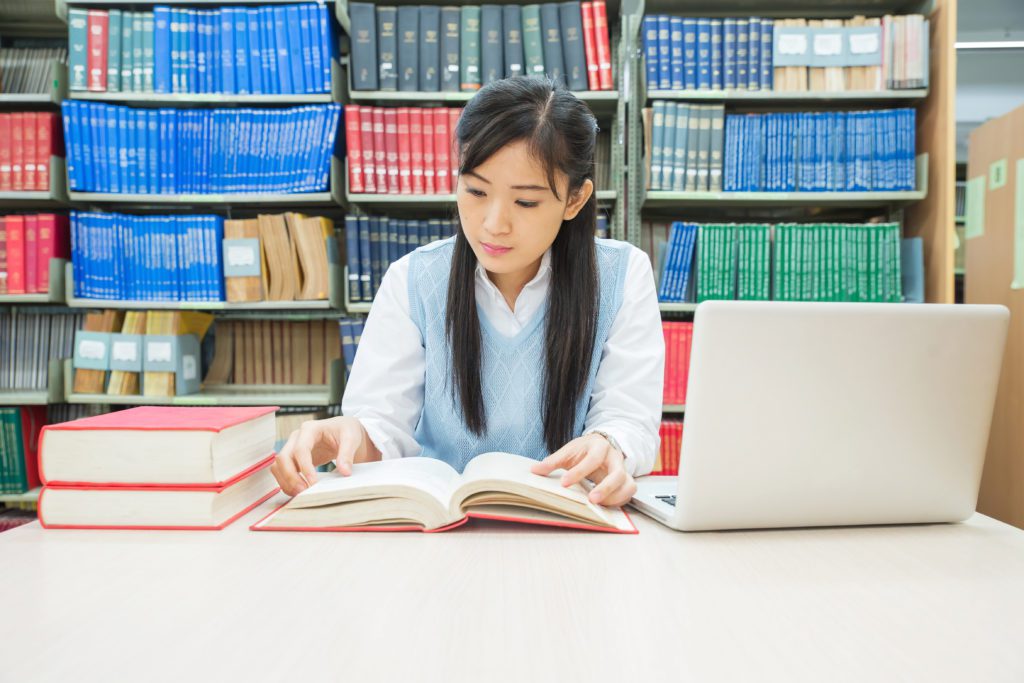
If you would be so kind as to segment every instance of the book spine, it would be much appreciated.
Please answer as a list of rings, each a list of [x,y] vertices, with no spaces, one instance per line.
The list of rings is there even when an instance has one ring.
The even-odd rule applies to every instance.
[[[362,156],[363,156],[361,126],[360,109],[359,105],[345,105],[344,112],[346,127],[346,136],[348,167],[349,189],[352,193],[361,193],[365,191],[363,182],[364,174]]]
[[[408,113],[409,120],[408,129],[410,152],[411,178],[411,193],[419,195],[424,194],[425,190],[424,183],[423,125],[423,109],[418,107],[411,107]]]
[[[711,28],[710,19],[706,18],[697,19],[697,88],[700,90],[711,90]]]
[[[759,86],[761,90],[773,90],[774,86],[773,49],[774,19],[762,18],[761,23],[760,77],[759,78]]]
[[[438,193],[447,194],[454,192],[455,179],[451,174],[451,143],[449,135],[449,116],[447,108],[433,109],[434,121],[434,141],[435,179]]]
[[[398,6],[397,17],[398,45],[397,58],[399,75],[398,82],[398,90],[405,92],[414,92],[419,90],[419,66],[420,34],[419,25],[420,11],[417,6],[407,5]]]
[[[396,128],[398,155],[398,165],[399,173],[398,177],[400,194],[412,194],[412,169],[410,127],[410,107],[401,107],[396,110]]]
[[[436,163],[434,149],[434,110],[429,108],[417,109],[421,114],[422,123],[421,127],[423,166],[423,175],[424,193],[430,195],[438,192],[435,175]]]
[[[540,13],[540,4],[524,5],[522,11],[523,39],[526,75],[541,76],[545,75],[545,68]]]
[[[143,40],[142,65],[143,63],[142,76],[142,88],[144,92],[154,92],[155,50],[154,42],[155,38],[154,33],[154,17],[152,12],[147,12],[142,15]]]
[[[441,57],[441,66],[440,81],[441,91],[450,92],[456,92],[460,90],[460,62],[461,40],[460,34],[461,10],[457,7],[441,7],[441,24],[442,28],[440,49]]]
[[[577,0],[572,0],[559,4],[560,22],[566,79],[568,86],[571,90],[582,91],[588,89],[588,76],[584,40],[584,30],[582,22],[581,3]]]
[[[387,7],[377,6],[376,10],[377,14],[377,44],[378,50],[379,88],[383,91],[397,91],[398,87],[397,44],[397,9],[393,7]]]
[[[760,66],[761,62],[760,58],[761,44],[761,19],[757,17],[751,17],[748,21],[749,36],[748,39],[748,53],[747,90],[758,90],[760,87]]]
[[[153,91],[159,93],[172,93],[172,76],[171,19],[170,8],[163,6],[156,6],[153,11],[153,54],[154,58],[153,79]],[[111,26],[111,33],[113,36],[113,20]]]
[[[88,91],[105,92],[107,85],[107,61],[109,18],[106,11],[96,10],[89,10],[87,22],[88,29],[87,48]]]
[[[377,41],[376,12],[373,4],[358,2],[351,2],[349,6],[351,29],[351,74],[352,86],[354,90],[378,90]]]
[[[542,45],[547,76],[562,88],[566,87],[565,68],[562,47],[562,41],[558,5],[550,2],[541,4],[540,9]]]
[[[687,17],[683,19],[683,40],[684,86],[686,90],[698,89],[698,34],[697,18]]]
[[[440,90],[440,75],[441,63],[440,59],[441,27],[441,13],[440,8],[426,5],[419,7],[420,34],[421,38],[419,49],[419,91],[436,92]]]
[[[69,90],[87,90],[89,82],[87,70],[89,33],[88,29],[89,17],[87,9],[69,8],[68,13],[68,23],[69,27],[68,44]]]
[[[711,47],[710,52],[711,74],[711,90],[723,90],[723,23],[722,19],[710,19],[710,31]]]
[[[504,39],[502,25],[503,8],[498,5],[486,4],[481,6],[481,63],[482,83],[487,84],[503,78],[505,69],[503,49]]]
[[[669,75],[672,90],[681,90],[685,87],[684,66],[684,18],[672,15],[669,19]]]
[[[723,83],[724,89],[731,90],[737,88],[736,69],[737,24],[737,22],[735,18],[729,18],[723,19]]]
[[[120,60],[121,54],[122,10],[111,9],[109,13],[107,39],[108,39],[107,60],[107,92],[120,92],[121,65]]]
[[[399,167],[398,115],[396,108],[385,108],[383,112],[385,149],[385,163],[387,186],[388,194],[400,194]]]
[[[581,2],[581,20],[583,31],[584,50],[587,70],[587,82],[589,90],[596,91],[600,89],[599,63],[597,57],[597,41],[594,23],[593,1]],[[648,17],[644,16],[644,28],[645,46],[649,33],[649,26]],[[650,64],[647,68],[648,88],[652,88],[650,77]],[[645,50],[649,60],[650,51],[648,46]],[[656,27],[655,29],[655,41],[656,39]]]
[[[474,91],[479,89],[481,85],[481,74],[480,67],[481,53],[480,48],[481,10],[480,6],[462,6],[461,11],[460,22],[460,91]]]
[[[609,25],[606,4],[603,0],[595,0],[593,4],[595,32],[597,41],[597,52],[599,63],[599,84],[601,90],[614,90],[612,67],[612,58],[610,46]]]

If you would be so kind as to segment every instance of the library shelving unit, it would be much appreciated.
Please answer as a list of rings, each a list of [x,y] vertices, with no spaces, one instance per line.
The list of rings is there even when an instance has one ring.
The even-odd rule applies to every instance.
[[[30,390],[0,391],[0,406],[40,406],[63,402],[65,389],[63,376],[64,370],[63,362],[57,358],[49,362],[47,388],[42,390]]]
[[[65,66],[55,59],[50,66],[50,77],[47,82],[48,86],[46,93],[0,93],[0,110],[8,110],[14,108],[30,107],[39,108],[53,108],[58,107],[67,94],[67,71]]]
[[[22,304],[31,305],[65,303],[65,291],[64,280],[65,268],[68,262],[63,259],[50,259],[49,268],[49,287],[46,293],[20,294],[6,294],[0,295],[0,305]]]
[[[64,157],[50,156],[50,173],[49,186],[48,190],[22,191],[0,191],[0,210],[13,209],[21,210],[30,209],[52,210],[67,205],[69,200],[66,181],[65,162]]]

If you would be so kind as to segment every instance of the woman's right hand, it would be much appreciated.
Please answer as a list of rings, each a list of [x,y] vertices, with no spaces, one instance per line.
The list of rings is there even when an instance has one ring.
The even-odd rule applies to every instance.
[[[293,497],[317,481],[316,468],[335,459],[338,472],[345,476],[352,474],[352,463],[380,459],[379,452],[367,435],[360,422],[354,417],[341,416],[320,420],[313,420],[303,423],[300,428],[292,433],[270,469],[284,493]]]

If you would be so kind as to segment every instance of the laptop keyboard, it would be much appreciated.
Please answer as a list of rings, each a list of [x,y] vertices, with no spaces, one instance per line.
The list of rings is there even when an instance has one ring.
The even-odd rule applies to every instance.
[[[676,503],[676,495],[659,495],[654,497],[655,498],[671,506],[675,507]]]

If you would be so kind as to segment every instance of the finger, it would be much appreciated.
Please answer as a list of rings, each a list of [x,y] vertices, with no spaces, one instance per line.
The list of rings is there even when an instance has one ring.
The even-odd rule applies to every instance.
[[[592,489],[589,494],[589,499],[596,504],[600,504],[627,481],[628,476],[622,467],[615,468],[613,465],[609,474],[600,480],[599,484]]]
[[[295,431],[291,435],[272,465],[272,472],[281,488],[288,496],[293,496],[303,489],[304,485],[295,468],[292,455],[299,433]]]
[[[542,460],[536,463],[531,466],[531,472],[545,476],[556,469],[564,466],[577,447],[572,440],[565,445]]]
[[[636,492],[637,486],[635,482],[631,477],[627,477],[627,481],[617,489],[606,496],[599,504],[608,507],[619,507],[629,502]]]
[[[304,481],[305,487],[312,486],[317,480],[316,471],[312,461],[312,449],[319,437],[317,428],[313,422],[306,422],[299,430],[298,437],[291,455],[297,469]]]
[[[591,448],[580,461],[566,472],[562,477],[561,482],[563,486],[568,487],[574,485],[599,468],[603,464],[608,446],[595,445]]]
[[[335,462],[337,470],[342,476],[350,476],[352,473],[352,464],[354,460],[358,444],[352,439],[343,437],[340,442]]]

